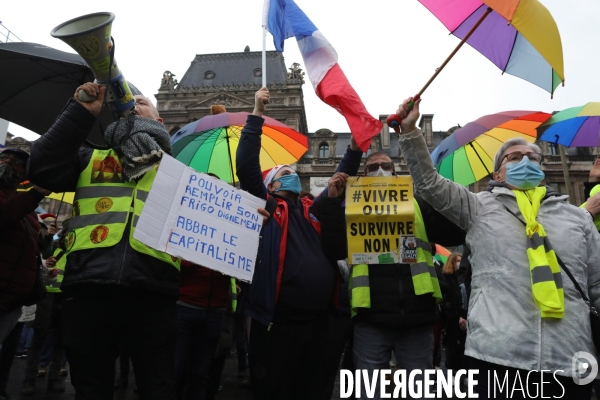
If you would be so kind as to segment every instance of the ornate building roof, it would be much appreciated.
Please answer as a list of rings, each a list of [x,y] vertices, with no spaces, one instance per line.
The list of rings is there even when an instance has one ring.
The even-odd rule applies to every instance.
[[[203,54],[196,55],[189,68],[179,83],[179,87],[226,86],[234,85],[239,86],[260,85],[262,81],[262,52],[253,52],[247,51],[237,53]],[[282,53],[275,51],[266,51],[266,57],[267,79],[269,84],[285,84],[288,78]]]

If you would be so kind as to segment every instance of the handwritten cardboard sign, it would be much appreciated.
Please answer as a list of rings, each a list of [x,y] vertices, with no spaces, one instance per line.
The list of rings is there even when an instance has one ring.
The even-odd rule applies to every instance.
[[[412,179],[408,176],[392,176],[388,177],[348,177],[346,192],[346,211],[348,250],[348,261],[353,264],[384,264],[416,262],[416,243],[415,239],[413,189]]]
[[[169,156],[164,156],[134,232],[134,238],[151,247],[247,282],[251,282],[255,267],[255,261],[263,218],[256,210],[260,207],[264,208],[266,202],[213,177],[198,172]]]

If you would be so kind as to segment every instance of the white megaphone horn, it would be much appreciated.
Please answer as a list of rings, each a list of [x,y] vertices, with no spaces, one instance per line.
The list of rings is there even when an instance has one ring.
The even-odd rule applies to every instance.
[[[108,87],[105,97],[105,101],[114,112],[122,116],[127,116],[134,107],[135,100],[127,82],[120,71],[114,58],[114,42],[111,36],[111,29],[115,14],[108,12],[100,12],[75,18],[60,24],[51,31],[52,36],[62,40],[74,49],[84,60],[93,73],[98,84]],[[84,91],[79,90],[79,100],[89,102],[96,98],[88,96]]]

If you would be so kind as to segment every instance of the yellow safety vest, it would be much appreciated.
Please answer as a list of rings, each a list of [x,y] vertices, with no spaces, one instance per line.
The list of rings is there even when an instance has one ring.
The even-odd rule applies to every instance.
[[[600,183],[599,185],[595,185],[590,192],[590,198],[597,194],[599,191],[600,193]],[[594,223],[597,229],[600,231],[600,215],[597,215],[594,219]],[[587,201],[580,206],[580,208],[585,208]]]
[[[57,248],[52,255],[56,258],[60,257],[53,268],[60,269],[56,278],[51,284],[46,286],[47,292],[52,293],[61,293],[60,287],[64,277],[64,273],[66,262],[66,256],[65,251],[60,248]]]
[[[231,312],[235,313],[237,310],[237,293],[236,282],[235,278],[230,278],[230,288],[231,308]]]
[[[180,270],[180,259],[154,249],[142,243],[133,237],[136,225],[155,177],[158,165],[146,172],[138,182],[125,182],[120,167],[123,161],[112,148],[108,150],[95,150],[86,169],[80,174],[75,194],[75,201],[73,205],[73,216],[69,222],[69,232],[66,239],[67,254],[80,250],[110,247],[119,243],[125,231],[126,224],[129,220],[131,224],[129,243],[134,250],[149,255]]]
[[[415,295],[432,294],[438,303],[441,301],[442,297],[437,274],[433,262],[433,257],[431,251],[431,246],[428,240],[423,219],[418,203],[414,199],[415,221],[415,234],[417,245],[417,262],[410,265],[413,285],[415,290]],[[351,311],[352,318],[355,316],[358,308],[371,308],[371,300],[369,278],[369,269],[367,264],[353,265],[349,284]]]

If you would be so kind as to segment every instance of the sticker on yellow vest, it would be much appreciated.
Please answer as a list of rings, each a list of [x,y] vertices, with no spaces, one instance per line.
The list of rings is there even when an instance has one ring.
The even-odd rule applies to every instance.
[[[80,214],[80,206],[79,201],[75,201],[73,204],[72,212],[72,216],[79,216]]]
[[[103,155],[101,154],[93,160],[91,183],[117,183],[124,182],[124,178],[122,172],[123,170],[120,161],[116,158],[110,155]]]
[[[401,237],[415,237],[414,216],[413,186],[411,176],[392,176],[390,177],[350,177],[347,182],[345,206],[346,213],[348,248],[348,258],[352,264],[389,264],[401,262]]]
[[[112,206],[113,206],[113,202],[110,198],[104,197],[97,201],[95,208],[98,213],[103,213],[109,211]]]
[[[109,228],[103,225],[100,225],[93,229],[90,235],[90,239],[94,244],[98,244],[102,242],[108,237],[109,229]]]
[[[75,242],[76,236],[76,235],[75,231],[71,231],[68,235],[66,239],[66,246],[67,250],[70,250]]]
[[[409,264],[417,262],[417,242],[415,236],[401,236],[401,242],[400,255],[401,263],[409,263]]]

